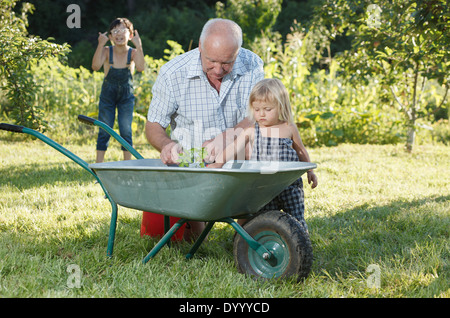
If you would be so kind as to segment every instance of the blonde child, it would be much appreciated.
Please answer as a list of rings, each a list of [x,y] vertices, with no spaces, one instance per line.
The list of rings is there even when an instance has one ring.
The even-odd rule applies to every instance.
[[[308,153],[304,146],[296,126],[293,120],[289,98],[287,90],[279,79],[264,79],[255,85],[249,97],[249,117],[255,124],[243,131],[233,143],[226,147],[224,151],[216,157],[216,163],[207,166],[211,168],[222,167],[225,162],[242,157],[245,153],[245,159],[261,161],[296,161],[311,162]],[[292,215],[307,229],[304,217],[304,196],[302,178],[300,178],[260,210],[282,210]],[[308,183],[314,188],[318,185],[318,178],[311,169],[307,174]]]
[[[140,72],[145,69],[145,63],[141,40],[137,30],[134,30],[133,25],[127,18],[117,18],[111,24],[108,32],[103,33],[99,33],[98,41],[98,45],[92,61],[92,67],[94,71],[98,71],[103,65],[105,76],[100,96],[98,120],[103,122],[113,128],[116,110],[117,107],[120,135],[132,146],[132,136],[131,127],[134,105],[134,100],[132,80],[132,74],[135,69]],[[97,141],[97,155],[96,162],[103,162],[105,153],[109,143],[110,135],[100,128]],[[131,159],[131,154],[122,146],[125,160]],[[128,46],[128,41],[132,41],[135,47],[134,49]],[[105,46],[109,39],[114,46]]]

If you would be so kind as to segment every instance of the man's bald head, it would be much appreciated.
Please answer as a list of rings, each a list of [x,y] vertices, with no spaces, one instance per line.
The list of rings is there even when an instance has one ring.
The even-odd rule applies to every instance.
[[[233,43],[238,50],[242,45],[242,30],[238,24],[233,21],[225,19],[216,18],[208,21],[204,26],[201,33],[200,38],[200,44],[203,49],[203,45],[207,42],[216,41],[220,41],[229,43]]]

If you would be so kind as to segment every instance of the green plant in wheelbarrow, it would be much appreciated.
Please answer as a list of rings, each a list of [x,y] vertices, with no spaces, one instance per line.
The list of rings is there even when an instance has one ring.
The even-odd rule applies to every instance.
[[[186,150],[182,152],[179,156],[178,162],[180,167],[181,167],[204,168],[205,166],[204,160],[207,156],[207,152],[206,148],[191,148],[190,150]]]

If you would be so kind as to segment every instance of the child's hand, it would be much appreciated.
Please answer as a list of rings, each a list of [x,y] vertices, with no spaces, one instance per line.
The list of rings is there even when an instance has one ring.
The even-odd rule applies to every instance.
[[[137,30],[135,30],[135,34],[134,35],[131,39],[131,42],[134,44],[135,48],[139,48],[143,45],[142,44],[139,34]]]
[[[106,43],[110,40],[109,39],[107,35],[108,32],[103,33],[99,32],[99,34],[98,41],[99,45],[103,46],[107,44]]]
[[[307,173],[308,183],[311,184],[311,188],[314,189],[318,184],[318,179],[316,175],[315,175],[313,171],[308,171]]]

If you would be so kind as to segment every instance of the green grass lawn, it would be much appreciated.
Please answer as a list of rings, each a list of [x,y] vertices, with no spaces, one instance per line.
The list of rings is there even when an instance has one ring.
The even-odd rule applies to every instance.
[[[405,153],[402,146],[346,145],[330,148],[309,149],[312,158],[318,165],[319,186],[313,190],[305,185],[306,215],[314,251],[314,262],[310,276],[301,284],[291,280],[256,281],[237,272],[233,260],[232,242],[234,231],[229,225],[216,224],[209,238],[190,261],[184,259],[190,245],[182,242],[170,248],[164,247],[156,257],[145,265],[140,262],[158,240],[139,237],[142,212],[120,207],[114,254],[110,260],[106,255],[111,207],[91,175],[67,158],[40,141],[0,141],[0,297],[250,297],[254,298],[351,297],[450,297],[449,237],[450,221],[450,148],[438,145],[419,145],[412,154]],[[66,145],[67,148],[88,162],[93,162],[95,157],[94,146]],[[142,142],[136,148],[147,158],[159,156]],[[115,143],[107,155],[107,160],[121,160],[121,152]]]

